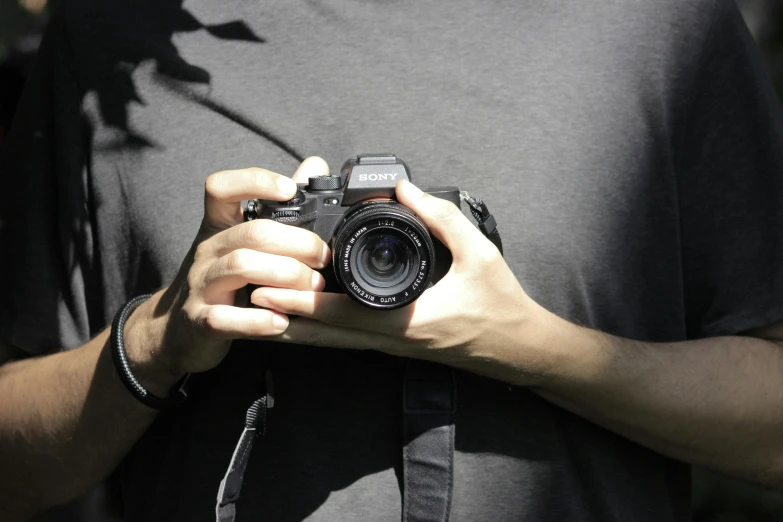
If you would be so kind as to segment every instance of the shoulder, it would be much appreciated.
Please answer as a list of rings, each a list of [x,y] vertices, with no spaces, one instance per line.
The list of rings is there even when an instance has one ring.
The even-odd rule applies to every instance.
[[[716,19],[730,16],[732,9],[736,10],[732,0],[657,0],[652,2],[644,0],[598,0],[586,3],[575,1],[557,2],[558,8],[552,8],[550,16],[555,16],[560,19],[558,29],[566,28],[559,34],[568,36],[568,40],[556,44],[563,47],[574,45],[579,47],[581,53],[601,53],[595,63],[603,63],[618,74],[629,73],[638,78],[649,79],[649,75],[672,74],[677,76],[696,65]]]
[[[628,1],[603,0],[589,5],[597,7],[593,10],[594,16],[602,18],[607,21],[602,25],[607,37],[617,35],[631,43],[633,48],[643,47],[650,50],[670,54],[691,55],[703,46],[717,20],[732,16],[737,10],[734,0],[658,0],[651,2],[642,0]]]

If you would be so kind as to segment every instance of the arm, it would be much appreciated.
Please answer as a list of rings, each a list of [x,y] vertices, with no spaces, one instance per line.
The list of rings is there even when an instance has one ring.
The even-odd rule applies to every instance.
[[[239,200],[253,198],[284,200],[292,198],[297,186],[292,180],[259,168],[213,174],[206,182],[204,221],[192,249],[173,283],[136,309],[126,324],[126,349],[135,375],[152,393],[163,397],[183,373],[211,370],[226,356],[232,338],[266,336],[284,331],[289,319],[273,311],[234,307],[236,291],[250,284],[319,290],[325,285],[322,276],[312,268],[324,268],[330,254],[327,246],[314,233],[265,220],[242,223]],[[0,350],[0,406],[0,519],[6,521],[24,520],[46,507],[73,499],[107,476],[155,418],[155,412],[135,401],[116,375],[108,346],[108,329],[75,350],[9,362],[20,351],[4,343]],[[295,175],[299,180],[329,172],[322,159],[304,161]]]
[[[558,405],[628,438],[668,456],[783,491],[783,350],[781,344],[783,323],[752,333],[756,336],[768,337],[777,341],[754,337],[729,336],[674,343],[644,343],[621,338],[574,325],[542,311],[546,318],[539,327],[544,329],[545,349],[555,353],[558,346],[567,346],[569,354],[562,354],[560,369],[535,388],[539,394]],[[518,366],[522,361],[507,360],[510,367]]]
[[[450,273],[409,307],[389,312],[378,312],[356,305],[346,295],[267,288],[256,289],[250,299],[258,305],[305,317],[293,323],[279,339],[283,341],[355,349],[375,348],[391,354],[437,361],[517,385],[528,386],[551,401],[613,431],[671,457],[717,470],[783,490],[783,359],[781,345],[761,338],[730,336],[682,342],[652,344],[623,339],[575,325],[545,310],[526,294],[496,249],[452,204],[425,194],[404,181],[397,188],[398,198],[421,217],[433,233],[452,251],[454,260]],[[781,339],[781,325],[752,333],[758,337]]]
[[[108,331],[104,331],[86,344],[76,349],[52,355],[9,362],[0,367],[0,455],[4,470],[0,477],[0,519],[13,521],[26,519],[42,508],[65,502],[86,491],[109,474],[154,418],[156,412],[141,405],[125,389],[117,377],[107,347]],[[163,396],[174,382],[163,367],[148,364],[135,366],[145,384]],[[10,355],[11,348],[6,345],[3,351]]]

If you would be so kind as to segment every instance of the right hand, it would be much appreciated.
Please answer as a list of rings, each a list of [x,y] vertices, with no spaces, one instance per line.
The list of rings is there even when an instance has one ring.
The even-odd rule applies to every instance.
[[[239,201],[248,199],[287,200],[294,196],[297,182],[305,182],[309,176],[329,175],[328,165],[321,158],[311,157],[302,162],[292,179],[263,169],[249,169],[220,172],[210,175],[205,184],[205,211],[200,230],[173,283],[141,306],[130,317],[126,327],[126,347],[130,359],[143,375],[137,377],[154,392],[168,389],[177,377],[187,372],[201,372],[215,367],[227,354],[231,340],[239,338],[258,338],[280,334],[286,330],[289,321],[285,315],[269,310],[236,306],[237,292],[249,284],[303,290],[321,291],[326,283],[316,270],[326,266],[330,258],[329,248],[314,232],[268,220],[243,221]]]

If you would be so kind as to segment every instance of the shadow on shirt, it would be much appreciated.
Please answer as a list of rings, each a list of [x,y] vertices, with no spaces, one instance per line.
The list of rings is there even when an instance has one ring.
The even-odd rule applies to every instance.
[[[91,42],[102,42],[101,47],[87,46],[91,61],[90,70],[98,73],[85,75],[83,91],[96,92],[102,123],[121,132],[123,139],[117,143],[117,147],[146,147],[154,144],[150,138],[134,130],[129,122],[128,109],[132,103],[144,103],[134,84],[132,76],[134,69],[144,61],[154,60],[158,73],[173,80],[194,84],[210,84],[211,76],[207,69],[183,59],[172,39],[175,35],[203,30],[220,40],[234,40],[262,44],[265,40],[254,32],[244,21],[238,20],[214,24],[204,23],[182,6],[182,0],[164,1],[113,2],[107,6],[86,6],[75,14],[84,18],[72,24],[78,31],[84,30],[85,34],[70,34],[71,39],[85,38]]]

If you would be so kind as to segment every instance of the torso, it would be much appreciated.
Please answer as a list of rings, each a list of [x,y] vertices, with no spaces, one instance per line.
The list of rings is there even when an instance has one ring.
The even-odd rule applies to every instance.
[[[589,8],[574,2],[350,2],[239,2],[220,6],[201,0],[187,3],[186,10],[207,26],[243,19],[249,31],[232,31],[233,39],[220,39],[205,30],[172,33],[180,7],[153,8],[154,2],[134,2],[127,12],[156,14],[157,38],[144,33],[145,23],[119,31],[105,56],[77,31],[100,7],[71,7],[76,60],[89,93],[84,104],[96,131],[91,176],[96,222],[108,224],[99,231],[107,318],[129,295],[167,284],[176,272],[200,222],[204,178],[216,170],[256,165],[290,175],[298,164],[297,156],[322,155],[336,171],[346,158],[364,152],[393,152],[406,160],[418,185],[455,185],[485,199],[498,220],[507,261],[527,292],[543,306],[570,320],[629,338],[664,341],[685,339],[675,181],[678,84],[687,64],[674,61],[669,36],[652,34],[666,25],[666,8],[596,2]],[[547,403],[529,391],[468,374],[459,373],[453,521],[664,521],[687,521],[688,469]],[[400,363],[389,356],[288,346],[275,350],[276,403],[268,433],[256,448],[238,508],[241,520],[399,520]],[[161,416],[124,464],[122,477],[128,520],[208,520],[212,514],[215,493],[240,430],[244,410],[257,392],[258,356],[252,347],[241,347],[216,370],[194,378],[191,403],[181,411]],[[127,71],[143,106],[116,96],[121,71]],[[198,83],[200,72],[178,64],[174,54],[209,73],[209,83]],[[88,64],[117,73],[107,77],[87,70]],[[127,118],[109,116],[126,106]]]

